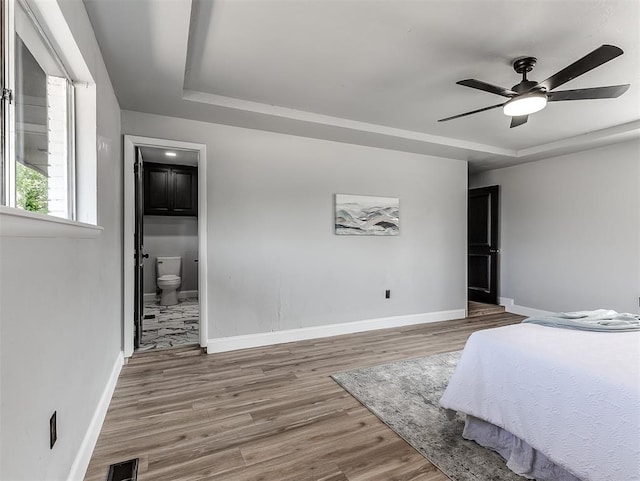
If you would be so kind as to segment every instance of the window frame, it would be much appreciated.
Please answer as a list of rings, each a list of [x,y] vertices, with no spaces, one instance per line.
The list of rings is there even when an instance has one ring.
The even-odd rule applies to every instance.
[[[63,62],[60,55],[45,32],[37,17],[26,0],[3,0],[0,15],[3,31],[0,47],[2,67],[2,113],[1,140],[2,153],[0,160],[0,176],[2,180],[0,187],[0,206],[23,210],[17,206],[16,171],[17,166],[16,137],[17,132],[15,95],[16,89],[15,76],[15,17],[17,8],[21,8],[42,41],[46,49],[62,72],[66,81],[66,142],[67,152],[65,165],[66,173],[66,217],[56,216],[49,213],[43,215],[73,221],[77,220],[76,135],[76,116],[75,83],[69,73],[70,69]]]

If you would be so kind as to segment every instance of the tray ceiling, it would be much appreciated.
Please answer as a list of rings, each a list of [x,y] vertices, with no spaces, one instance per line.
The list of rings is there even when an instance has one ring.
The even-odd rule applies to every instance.
[[[527,161],[636,137],[640,130],[640,1],[472,1],[192,0],[84,0],[122,109],[355,143],[469,160],[474,171]],[[509,88],[521,80],[511,67],[512,59],[525,55],[538,57],[538,63],[529,78],[540,81],[605,43],[618,45],[626,54],[566,84],[563,89],[632,83],[628,92],[618,99],[553,103],[520,127],[509,130],[509,119],[498,109],[440,124],[437,119],[502,102],[500,97],[456,85],[457,79],[474,78]]]

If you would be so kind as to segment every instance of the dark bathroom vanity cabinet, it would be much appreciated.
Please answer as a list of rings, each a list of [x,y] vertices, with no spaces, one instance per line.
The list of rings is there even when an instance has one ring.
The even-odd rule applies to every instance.
[[[144,162],[144,215],[197,216],[198,195],[197,190],[197,168],[190,166]]]

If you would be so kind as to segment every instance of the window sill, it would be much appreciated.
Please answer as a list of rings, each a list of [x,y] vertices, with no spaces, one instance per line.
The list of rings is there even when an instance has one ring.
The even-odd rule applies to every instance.
[[[0,206],[0,237],[31,237],[36,238],[40,237],[49,238],[97,238],[103,230],[103,227],[37,213],[30,212],[15,208],[4,206]]]

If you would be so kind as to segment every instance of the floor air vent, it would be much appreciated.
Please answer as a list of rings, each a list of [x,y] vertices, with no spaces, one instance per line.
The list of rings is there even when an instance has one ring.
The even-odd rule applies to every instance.
[[[107,481],[137,481],[138,462],[138,458],[136,458],[131,460],[123,462],[110,465],[108,474]]]

